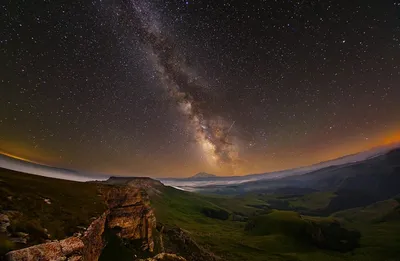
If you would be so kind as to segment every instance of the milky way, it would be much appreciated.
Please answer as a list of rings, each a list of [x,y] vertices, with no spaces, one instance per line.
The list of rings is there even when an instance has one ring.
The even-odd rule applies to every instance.
[[[345,1],[325,0],[313,1],[187,0],[147,0],[37,1],[13,0],[0,3],[0,152],[42,164],[97,173],[132,176],[187,176],[202,172],[224,175],[258,173],[308,165],[364,150],[400,139],[400,20],[400,0],[388,1],[364,0]]]
[[[148,2],[134,1],[129,1],[127,6],[131,8],[132,14],[132,21],[135,23],[142,41],[148,48],[148,54],[153,63],[164,86],[170,97],[175,101],[178,108],[183,115],[187,116],[187,121],[195,136],[196,140],[205,154],[210,163],[217,164],[221,167],[228,168],[233,172],[238,161],[238,150],[234,143],[234,138],[230,133],[234,123],[230,124],[210,110],[211,104],[208,103],[206,98],[208,95],[205,91],[206,87],[204,83],[198,80],[197,76],[193,74],[193,70],[189,67],[184,56],[178,50],[172,39],[162,30],[159,22],[153,16],[154,12]]]

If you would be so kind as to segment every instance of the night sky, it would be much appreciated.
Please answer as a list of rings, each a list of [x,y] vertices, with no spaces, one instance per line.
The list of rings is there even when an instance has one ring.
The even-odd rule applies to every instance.
[[[158,0],[28,1],[15,0],[0,2],[0,151],[5,154],[44,164],[90,172],[120,175],[187,176],[202,171],[223,175],[239,175],[284,169],[311,164],[400,140],[400,1],[373,0],[309,0],[219,1],[194,0],[180,1]]]

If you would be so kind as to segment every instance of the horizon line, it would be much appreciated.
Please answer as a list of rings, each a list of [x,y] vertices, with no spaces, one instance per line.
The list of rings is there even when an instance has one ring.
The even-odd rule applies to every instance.
[[[194,176],[200,173],[205,173],[213,175],[217,177],[225,178],[234,177],[244,177],[254,175],[271,174],[273,173],[294,170],[309,167],[320,164],[356,155],[361,153],[380,148],[388,147],[388,149],[392,147],[393,148],[400,146],[400,142],[394,142],[392,143],[379,145],[371,147],[365,150],[359,151],[334,158],[332,158],[322,161],[307,165],[303,165],[296,167],[284,169],[280,169],[264,172],[253,173],[249,173],[241,175],[218,175],[202,171],[197,172],[193,175],[185,177],[181,177],[181,179],[189,178]],[[89,174],[90,177],[92,174],[97,175],[94,173],[86,172],[81,170],[71,168],[59,167],[38,162],[9,153],[0,150],[0,155],[24,162],[46,167],[57,169],[64,169],[79,174],[83,177],[89,177],[83,174]],[[179,177],[158,177],[151,175],[126,176],[115,174],[96,173],[98,175],[110,178],[111,177],[119,177],[123,178],[136,177],[144,177],[156,179],[179,179]]]

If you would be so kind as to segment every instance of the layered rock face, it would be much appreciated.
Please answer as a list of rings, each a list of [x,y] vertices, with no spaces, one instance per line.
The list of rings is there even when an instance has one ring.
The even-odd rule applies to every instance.
[[[153,232],[156,228],[156,220],[153,212],[150,206],[150,202],[146,193],[142,190],[138,188],[130,186],[110,186],[101,191],[108,206],[108,210],[100,217],[91,223],[91,224],[82,237],[72,237],[62,240],[33,246],[28,248],[12,251],[6,255],[6,259],[10,261],[24,261],[37,260],[48,261],[63,260],[74,261],[78,260],[95,261],[99,259],[103,250],[107,243],[104,237],[104,232],[108,231],[127,241],[138,240],[142,242],[141,247],[141,251],[152,253],[154,249]]]
[[[155,216],[151,208],[149,199],[146,193],[140,189],[132,187],[113,187],[105,192],[105,199],[110,210],[106,223],[108,229],[109,229],[122,239],[133,240],[142,239],[142,250],[152,252],[154,251],[153,231],[156,227],[156,221]]]
[[[82,259],[86,261],[97,261],[101,254],[104,247],[106,243],[103,237],[103,235],[106,225],[106,220],[109,213],[108,209],[102,216],[97,219],[93,221],[86,231],[82,239],[85,247],[82,252]]]

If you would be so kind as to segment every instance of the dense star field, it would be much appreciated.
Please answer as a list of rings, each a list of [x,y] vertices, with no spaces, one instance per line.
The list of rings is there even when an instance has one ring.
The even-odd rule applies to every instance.
[[[237,175],[289,168],[315,163],[391,142],[400,141],[400,1],[377,1],[367,0],[345,1],[322,0],[298,1],[230,1],[112,0],[74,1],[25,1],[17,0],[0,3],[0,153],[44,164],[93,172],[125,175],[186,176],[201,170],[222,175]]]

